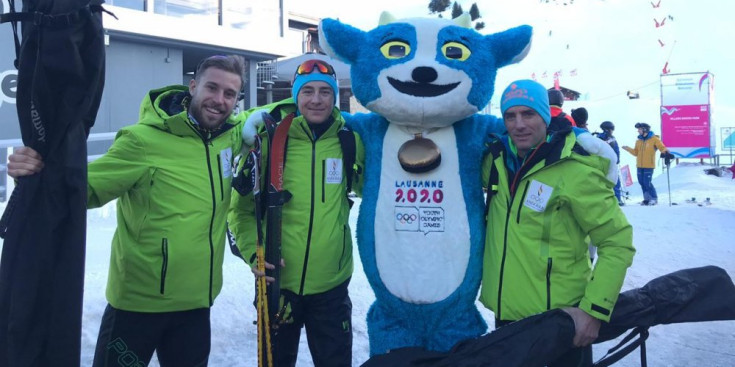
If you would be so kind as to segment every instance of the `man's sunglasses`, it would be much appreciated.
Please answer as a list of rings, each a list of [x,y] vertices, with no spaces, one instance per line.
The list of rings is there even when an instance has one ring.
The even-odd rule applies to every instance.
[[[321,74],[329,75],[335,78],[335,72],[332,66],[320,60],[308,60],[299,65],[296,72],[296,75],[305,75],[313,73],[316,69]]]

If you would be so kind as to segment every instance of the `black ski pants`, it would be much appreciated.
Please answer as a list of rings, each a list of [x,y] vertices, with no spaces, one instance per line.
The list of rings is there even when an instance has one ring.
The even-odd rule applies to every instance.
[[[155,350],[161,367],[207,367],[211,343],[210,326],[210,308],[205,308],[183,311],[155,313],[134,312],[117,309],[108,304],[103,315],[94,357],[93,367],[144,367],[148,365]]]
[[[592,345],[581,347],[571,349],[553,362],[548,364],[547,367],[591,367],[593,363]],[[512,321],[501,320],[495,319],[495,325],[496,329],[511,323]]]
[[[290,313],[285,315],[284,322],[279,328],[274,338],[276,343],[276,352],[274,356],[275,367],[292,367],[296,365],[301,329],[305,326],[307,339],[313,362],[315,367],[352,367],[352,328],[351,317],[352,305],[348,292],[349,279],[338,286],[326,292],[317,294],[300,296],[287,290],[281,290],[284,301],[290,304]]]

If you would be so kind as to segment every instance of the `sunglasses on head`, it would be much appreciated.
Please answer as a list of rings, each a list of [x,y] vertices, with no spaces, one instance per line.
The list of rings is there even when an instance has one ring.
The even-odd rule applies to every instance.
[[[305,75],[310,74],[317,70],[319,73],[329,75],[335,77],[335,72],[332,66],[320,60],[308,60],[299,65],[296,71],[296,75]]]

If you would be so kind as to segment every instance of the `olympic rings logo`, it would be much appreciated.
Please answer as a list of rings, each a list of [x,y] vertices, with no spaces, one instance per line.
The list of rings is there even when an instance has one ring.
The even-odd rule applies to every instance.
[[[396,220],[397,220],[402,224],[411,224],[418,219],[416,214],[400,213],[397,214],[396,215]]]

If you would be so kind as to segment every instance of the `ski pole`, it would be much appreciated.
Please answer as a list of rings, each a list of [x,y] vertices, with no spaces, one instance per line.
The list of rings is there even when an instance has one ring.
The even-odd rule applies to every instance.
[[[669,206],[673,205],[672,204],[671,196],[670,181],[670,160],[668,159],[666,159],[666,164],[667,180],[668,192],[669,202]]]

